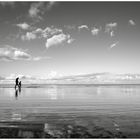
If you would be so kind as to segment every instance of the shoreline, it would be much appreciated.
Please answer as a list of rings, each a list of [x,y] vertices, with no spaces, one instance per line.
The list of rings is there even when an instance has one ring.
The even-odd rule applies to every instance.
[[[78,86],[76,87],[81,86],[92,86],[96,87],[101,86],[110,86],[110,87],[114,86],[118,87],[116,86],[140,86],[140,84],[22,84],[22,88],[46,88],[52,86]],[[0,84],[0,88],[14,88],[15,84]]]

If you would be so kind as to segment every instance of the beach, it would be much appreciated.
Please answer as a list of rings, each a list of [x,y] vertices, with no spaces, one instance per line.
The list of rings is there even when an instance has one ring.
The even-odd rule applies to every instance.
[[[139,96],[140,86],[138,85],[111,85],[107,86],[99,85],[29,85],[23,86],[21,90],[16,96],[15,90],[12,86],[8,88],[4,86],[0,88],[0,137],[3,138],[140,138],[140,117],[139,119],[140,111],[140,94]]]

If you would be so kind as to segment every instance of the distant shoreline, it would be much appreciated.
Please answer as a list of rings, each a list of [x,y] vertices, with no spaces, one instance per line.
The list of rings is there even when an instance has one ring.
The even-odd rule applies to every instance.
[[[45,88],[49,86],[49,87],[52,86],[140,86],[140,84],[22,84],[22,88]],[[0,88],[14,88],[15,85],[13,84],[0,84]]]

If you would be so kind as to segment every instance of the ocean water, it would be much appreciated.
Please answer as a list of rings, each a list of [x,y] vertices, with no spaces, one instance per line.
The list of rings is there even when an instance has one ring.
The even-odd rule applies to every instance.
[[[0,87],[0,123],[7,122],[39,122],[44,124],[44,127],[48,126],[53,126],[57,124],[68,123],[74,123],[90,128],[94,125],[99,126],[105,129],[109,129],[114,130],[118,132],[120,131],[128,135],[132,132],[134,138],[136,132],[139,133],[140,123],[140,86],[138,85],[93,85],[49,85],[44,86],[40,86],[32,87],[33,86],[24,87],[19,91],[12,88],[6,88]],[[136,131],[133,132],[132,129]]]

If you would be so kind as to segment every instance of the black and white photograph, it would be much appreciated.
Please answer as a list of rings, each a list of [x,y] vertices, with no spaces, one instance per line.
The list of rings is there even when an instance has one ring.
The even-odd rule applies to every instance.
[[[54,138],[61,139],[71,139],[75,138],[80,139],[115,138],[119,139],[130,138],[140,138],[140,1],[0,1],[0,138],[26,138],[33,139],[37,138],[54,139]]]

